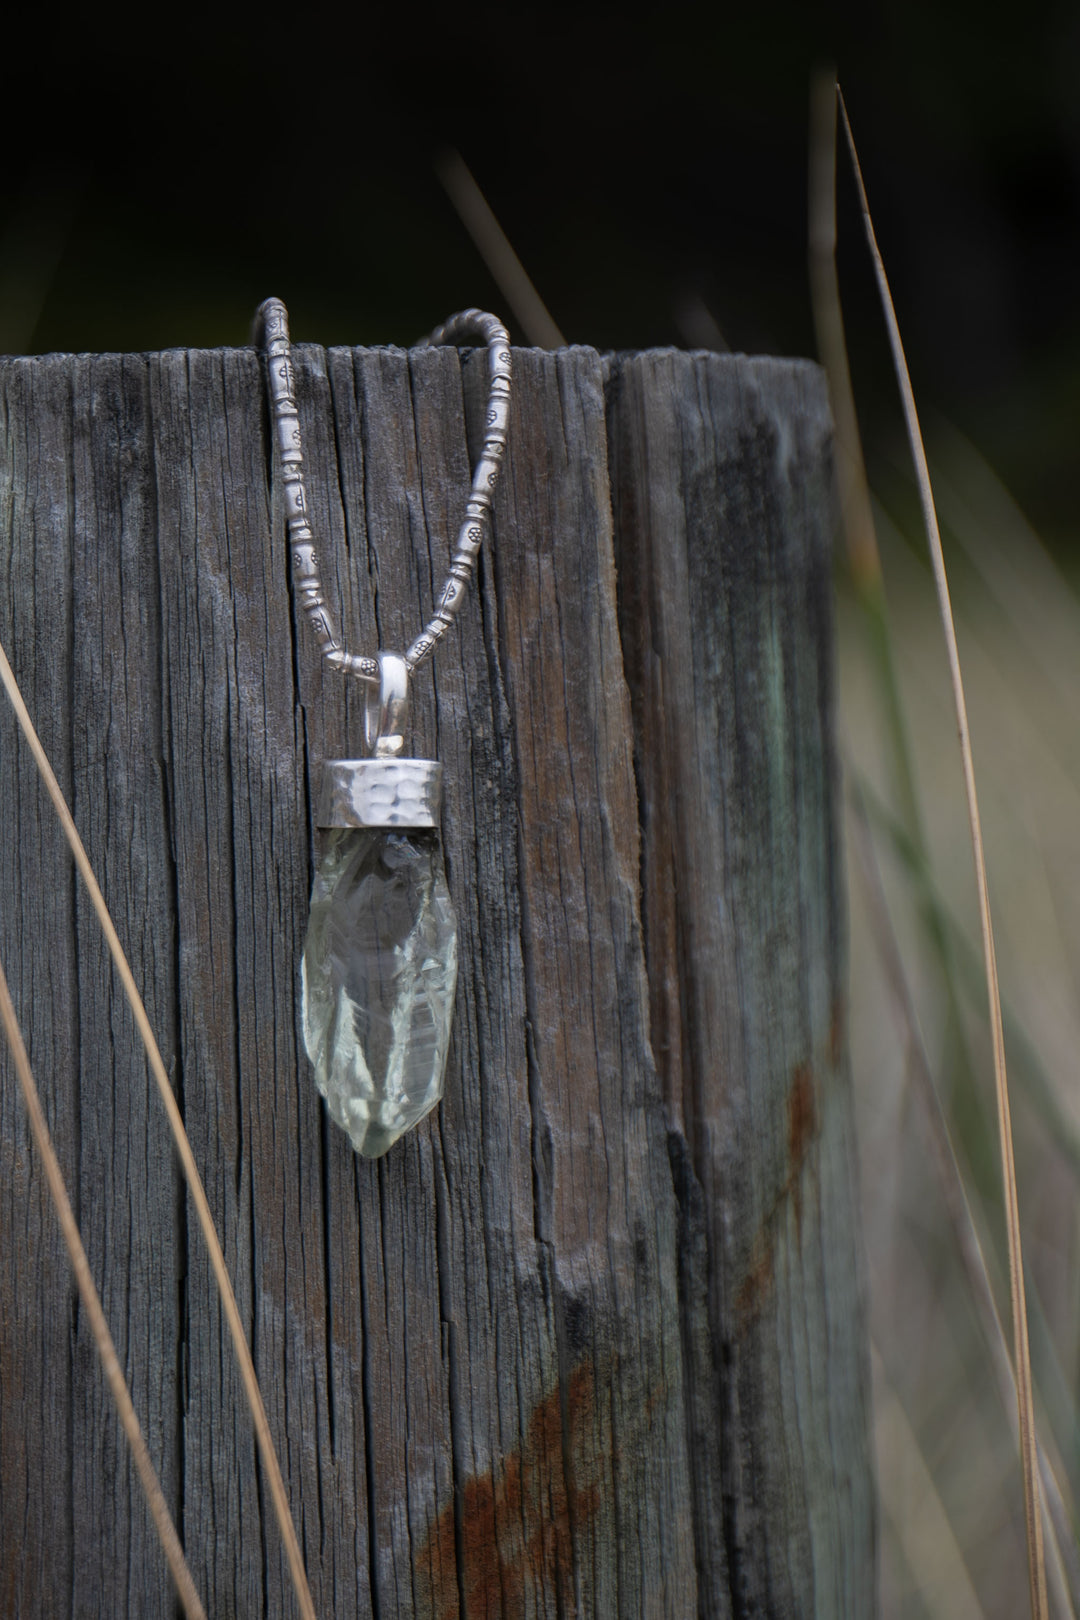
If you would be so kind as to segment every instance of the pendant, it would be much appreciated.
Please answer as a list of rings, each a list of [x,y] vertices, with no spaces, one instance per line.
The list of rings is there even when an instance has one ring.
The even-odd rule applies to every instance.
[[[365,719],[366,740],[373,758],[325,761],[316,821],[326,834],[316,865],[301,973],[301,1017],[304,1042],[320,1090],[335,1121],[345,1129],[359,1154],[378,1158],[436,1105],[442,1096],[457,979],[457,924],[445,875],[439,826],[443,767],[436,761],[399,758],[407,703],[408,665],[397,655],[379,654],[379,685],[369,693]]]
[[[304,481],[300,426],[285,305],[271,297],[256,312],[256,340],[265,343],[268,380],[280,457],[294,589],[330,667],[369,683],[364,723],[367,759],[330,761],[324,764],[316,826],[328,833],[318,852],[301,974],[301,1028],[320,1093],[360,1154],[378,1158],[437,1104],[442,1094],[456,987],[458,931],[445,876],[439,832],[442,768],[437,762],[401,758],[409,677],[432,654],[459,611],[490,519],[491,503],[506,442],[511,386],[511,355],[507,330],[495,316],[472,308],[452,317],[431,335],[432,344],[483,341],[490,375],[484,437],[448,576],[431,617],[404,656],[381,653],[375,658],[350,653],[336,631],[323,594]]]

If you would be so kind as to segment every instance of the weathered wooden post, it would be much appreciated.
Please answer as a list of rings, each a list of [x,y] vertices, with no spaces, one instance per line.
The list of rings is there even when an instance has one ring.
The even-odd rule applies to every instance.
[[[448,781],[444,831],[463,962],[446,1101],[382,1161],[362,1161],[326,1118],[297,1038],[296,983],[311,867],[309,765],[358,743],[361,713],[294,624],[258,357],[250,350],[5,361],[0,368],[0,632],[97,868],[172,1069],[248,1326],[320,1614],[330,1617],[866,1616],[875,1608],[866,1349],[859,1289],[831,723],[829,428],[822,379],[805,364],[664,353],[609,358],[584,349],[518,352],[510,445],[476,595],[415,692],[417,753],[437,743]],[[291,1614],[288,1580],[210,1275],[109,962],[9,713],[0,715],[0,945],[115,1338],[210,1615]],[[173,1598],[75,1300],[6,1055],[0,1065],[0,1613],[22,1617],[171,1615]],[[479,355],[300,347],[294,356],[325,579],[360,642],[402,644],[430,608],[465,492],[484,388]]]

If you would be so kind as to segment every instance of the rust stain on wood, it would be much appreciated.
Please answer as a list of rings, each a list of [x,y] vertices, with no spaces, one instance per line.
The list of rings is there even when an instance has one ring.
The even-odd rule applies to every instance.
[[[809,1064],[803,1063],[795,1067],[787,1101],[788,1129],[788,1175],[785,1190],[790,1189],[794,1195],[797,1220],[801,1218],[800,1177],[803,1164],[810,1145],[818,1130],[817,1110],[812,1070]]]
[[[737,1316],[741,1324],[745,1324],[757,1314],[772,1283],[773,1277],[773,1247],[772,1222],[771,1217],[756,1240],[754,1254],[750,1266],[736,1295],[735,1304]]]
[[[776,645],[783,654],[784,739],[815,703],[826,738],[831,460],[826,386],[810,366],[668,353],[611,359],[608,394],[593,350],[519,354],[511,469],[499,490],[499,569],[470,600],[477,633],[453,638],[418,718],[459,786],[449,841],[474,873],[461,934],[479,943],[458,1096],[475,1125],[357,1182],[351,1155],[322,1151],[323,1116],[296,1064],[292,979],[307,906],[306,758],[296,731],[302,694],[323,753],[345,752],[346,718],[310,645],[296,651],[287,575],[266,543],[284,519],[269,509],[257,358],[250,351],[22,360],[0,363],[14,523],[0,526],[0,622],[33,627],[57,657],[27,660],[28,699],[43,718],[74,702],[62,732],[92,860],[115,878],[119,922],[186,1074],[197,1148],[242,1252],[258,1252],[251,1309],[289,1332],[279,1395],[306,1441],[291,1483],[318,1587],[340,1587],[371,1516],[376,1607],[386,1620],[600,1613],[671,1618],[730,1609],[727,1560],[692,1529],[719,1524],[725,1493],[714,1363],[731,1332],[759,1338],[741,1364],[740,1446],[761,1465],[746,1507],[745,1591],[847,1591],[851,1615],[873,1612],[874,1558],[864,1390],[836,1386],[862,1337],[845,1158],[822,1158],[799,1102],[804,1253],[795,1255],[788,1091],[812,1049],[818,1134],[851,1117],[840,1019],[818,1031],[814,985],[838,989],[836,861],[808,857],[834,837],[828,755],[810,735],[789,755],[793,862],[773,860],[773,704]],[[41,938],[20,937],[15,890],[50,885],[36,799],[0,768],[0,811],[24,862],[0,862],[0,936],[52,998],[32,1028],[44,1068],[78,1075],[78,1117],[109,1134],[121,1205],[138,1211],[123,1258],[152,1341],[168,1349],[139,1416],[167,1439],[161,1466],[183,1489],[219,1614],[281,1607],[280,1559],[267,1558],[261,1504],[247,1498],[215,1539],[212,1507],[247,1478],[245,1426],[206,1428],[234,1391],[206,1267],[193,1265],[180,1298],[186,1228],[172,1175],[158,1175],[144,1103],[119,1104],[107,962],[80,944],[67,890]],[[71,1282],[38,1186],[0,1180],[0,1282],[0,1614],[46,1620],[70,1606],[73,1579],[88,1613],[161,1614],[170,1602],[159,1550],[123,1467],[64,1479],[69,1457],[113,1458],[115,1420],[72,1355]],[[310,417],[311,476],[345,600],[385,626],[411,624],[429,525],[438,549],[468,470],[465,414],[482,411],[482,355],[461,370],[451,353],[306,349],[295,354]],[[643,849],[654,1024],[676,1129],[685,1085],[731,1128],[700,1140],[708,1203],[674,1204],[664,1148],[638,991],[636,807],[609,556],[613,512],[622,586],[637,580],[645,606],[626,600],[624,647],[637,646]],[[530,1064],[518,1009],[548,1017],[539,1061],[561,1187],[592,1164],[553,1217],[548,1253],[508,1244],[499,1209],[528,1224],[534,1141],[519,1129]],[[804,1048],[799,1021],[769,1036],[777,1067],[731,1069],[714,1055],[742,1049],[781,992],[770,932],[728,928],[753,914],[799,943],[782,994],[821,1042]],[[586,1220],[590,1262],[581,1331],[567,1332],[556,1392],[549,1277],[575,1276]],[[367,1426],[336,1337],[358,1364],[369,1321],[372,1365],[387,1369]],[[806,1366],[766,1324],[781,1286],[805,1329]],[[551,855],[543,869],[522,859],[518,820],[526,798]],[[259,1106],[265,1074],[295,1106],[287,1133]],[[638,1214],[656,1229],[639,1279],[625,1237]],[[108,1204],[87,1193],[82,1212],[99,1247],[109,1233]],[[738,995],[712,995],[712,971],[731,946]],[[447,1414],[448,1322],[458,1323],[454,1425]],[[779,1430],[793,1400],[807,1431],[797,1457]],[[851,1404],[849,1422],[833,1424],[834,1400],[803,1400],[804,1380]],[[694,718],[702,749],[679,749],[671,716]],[[548,830],[566,791],[581,839]],[[41,1302],[29,1303],[23,1262],[39,1245]],[[176,1426],[188,1365],[200,1374],[189,1422]],[[582,1092],[581,1031],[588,1037],[597,1107]],[[516,762],[536,758],[540,785],[523,799]],[[566,677],[572,702],[544,702],[552,668]],[[591,1134],[602,1116],[613,1199]],[[476,1053],[501,1082],[480,1097]],[[94,683],[123,653],[127,682]],[[377,1446],[369,1504],[363,1445]],[[450,1446],[462,1460],[448,1512]],[[730,1231],[739,1233],[738,1270],[725,1266]],[[331,1431],[326,1380],[343,1393]],[[71,1171],[92,1184],[75,1140]],[[484,1182],[501,1192],[480,1221]],[[748,1171],[727,1178],[728,1148]]]
[[[777,1217],[787,1197],[792,1199],[797,1232],[801,1238],[802,1196],[802,1175],[807,1156],[820,1128],[813,1071],[809,1063],[804,1062],[795,1066],[787,1099],[787,1174],[772,1205],[755,1238],[748,1268],[735,1296],[735,1309],[740,1322],[744,1323],[757,1314],[773,1280],[775,1229]]]
[[[418,1560],[433,1571],[431,1620],[448,1620],[459,1613],[461,1598],[468,1614],[515,1614],[525,1612],[530,1592],[558,1593],[562,1607],[573,1608],[573,1536],[595,1516],[601,1497],[590,1445],[596,1402],[596,1373],[591,1359],[584,1359],[573,1369],[565,1389],[568,1478],[563,1455],[563,1394],[559,1384],[533,1409],[520,1450],[486,1473],[466,1480],[461,1495],[460,1584],[458,1571],[454,1504],[450,1502],[439,1517]]]

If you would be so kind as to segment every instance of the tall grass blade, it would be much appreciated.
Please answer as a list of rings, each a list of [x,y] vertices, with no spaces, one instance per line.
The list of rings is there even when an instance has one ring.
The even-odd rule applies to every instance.
[[[1040,536],[1035,532],[999,478],[967,438],[949,422],[938,415],[932,437],[937,447],[936,470],[938,505],[955,540],[1013,626],[1024,647],[1041,668],[1049,687],[1056,689],[1075,715],[1080,684],[1080,605],[1074,581],[1067,577]]]
[[[1013,1325],[1013,1343],[1032,1615],[1035,1620],[1049,1620],[1040,1504],[1038,1462],[1017,1193],[1001,1009],[985,862],[965,698],[945,566],[926,458],[913,392],[895,310],[874,229],[847,110],[838,86],[837,94],[858,191],[864,226],[873,261],[914,459],[946,645],[958,727],[976,879],[987,984],[1004,1193]]]
[[[818,74],[811,86],[809,143],[808,260],[812,310],[820,358],[825,370],[836,430],[838,491],[851,575],[864,615],[884,708],[892,768],[908,838],[922,858],[917,877],[918,900],[926,932],[938,958],[949,1003],[952,1024],[964,1055],[965,1070],[970,1070],[947,943],[938,926],[936,897],[929,875],[926,840],[916,792],[912,750],[905,721],[884,590],[882,567],[850,373],[836,263],[836,77]]]
[[[553,319],[463,158],[456,150],[448,149],[435,159],[436,174],[503,297],[530,344],[543,349],[566,348],[566,339]]]
[[[10,994],[7,978],[0,962],[0,1021],[9,1045],[27,1109],[31,1131],[44,1167],[47,1183],[75,1275],[80,1297],[149,1509],[188,1620],[207,1620],[159,1481],[147,1448],[96,1287],[49,1130]]]
[[[809,132],[808,243],[809,281],[819,356],[825,368],[836,429],[837,482],[849,567],[882,707],[881,729],[898,809],[890,821],[901,841],[918,915],[946,1001],[942,1043],[952,1054],[948,1069],[952,1109],[963,1126],[972,1163],[979,1167],[979,1183],[997,1205],[998,1155],[993,1121],[986,1112],[973,1058],[955,954],[957,944],[946,924],[941,898],[933,874],[928,841],[916,787],[915,761],[902,695],[895,638],[885,593],[877,517],[869,488],[850,373],[836,260],[836,142],[837,100],[835,75],[820,73],[811,83]],[[979,965],[979,996],[984,993]]]
[[[871,1359],[875,1398],[875,1445],[879,1458],[890,1458],[893,1466],[880,1472],[882,1509],[890,1521],[918,1591],[922,1610],[932,1620],[987,1620],[975,1590],[959,1544],[918,1439],[891,1380],[877,1345],[871,1342]]]
[[[819,356],[826,373],[835,428],[840,509],[852,578],[860,596],[879,587],[882,573],[850,372],[836,262],[836,81],[833,72],[816,74],[811,86],[809,157],[809,240],[808,263],[812,313]]]
[[[257,1378],[218,1235],[184,1124],[141,995],[70,811],[32,721],[4,649],[0,643],[0,677],[44,783],[90,897],[128,1001],[165,1109],[206,1246],[232,1338],[290,1570],[302,1620],[315,1620],[315,1612],[302,1557]]]
[[[1012,1074],[1026,1094],[1029,1102],[1076,1176],[1080,1178],[1080,1136],[1075,1119],[1063,1106],[1057,1088],[1028,1033],[1006,999],[1002,1004],[1003,1022],[1012,1056]],[[927,884],[925,863],[901,824],[864,777],[859,777],[852,767],[848,774],[857,790],[863,812],[885,839],[913,883]],[[984,995],[985,977],[981,957],[945,900],[935,896],[936,925],[948,946],[950,959],[956,962],[958,982],[965,1006]]]
[[[991,1361],[1000,1397],[1016,1433],[1018,1403],[1016,1380],[985,1257],[923,1044],[913,1001],[890,918],[871,838],[866,804],[854,776],[848,771],[853,849],[875,944],[905,1052],[905,1067],[917,1099],[927,1147]],[[1039,1467],[1044,1490],[1043,1511],[1051,1555],[1050,1570],[1055,1612],[1074,1619],[1080,1606],[1080,1571],[1066,1505],[1050,1460],[1039,1443]]]

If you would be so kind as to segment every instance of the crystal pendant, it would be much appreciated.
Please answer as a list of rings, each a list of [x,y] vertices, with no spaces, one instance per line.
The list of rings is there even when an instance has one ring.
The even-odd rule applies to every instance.
[[[378,653],[378,681],[369,689],[365,710],[365,739],[373,757],[363,760],[333,760],[324,762],[316,825],[330,830],[316,868],[302,967],[302,1030],[318,1088],[358,1152],[378,1158],[438,1103],[442,1093],[456,988],[458,931],[445,875],[438,829],[443,769],[437,761],[401,758],[410,668],[400,654]]]
[[[302,1028],[319,1090],[358,1152],[370,1158],[382,1155],[441,1099],[457,977],[457,928],[444,871],[440,837],[435,827],[333,826],[315,872],[310,917],[302,964]]]

